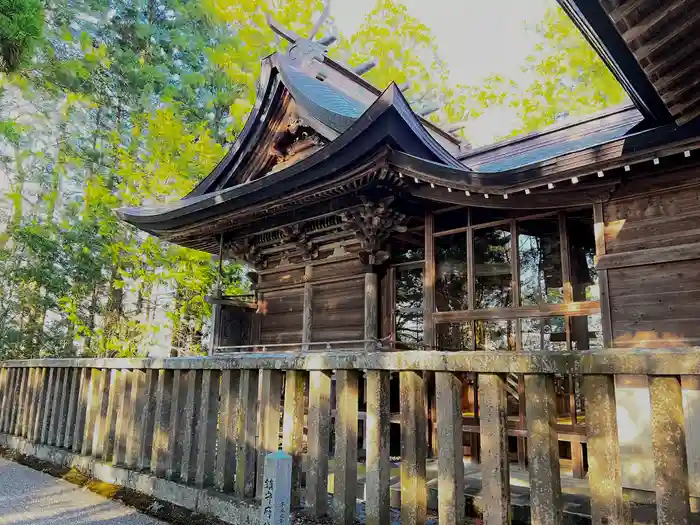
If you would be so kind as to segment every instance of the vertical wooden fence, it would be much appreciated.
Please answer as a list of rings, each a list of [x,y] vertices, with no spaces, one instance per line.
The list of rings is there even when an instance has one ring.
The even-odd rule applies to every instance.
[[[0,371],[0,432],[96,459],[114,465],[199,488],[207,488],[247,499],[259,498],[263,455],[281,448],[293,456],[293,502],[318,517],[331,513],[336,524],[351,524],[356,516],[357,498],[359,386],[364,376],[367,408],[365,517],[369,525],[389,524],[390,480],[389,443],[389,373],[400,373],[401,416],[400,511],[403,525],[424,524],[427,515],[425,371],[435,373],[437,418],[438,508],[440,525],[463,524],[465,510],[461,403],[463,372],[479,372],[484,522],[489,525],[509,523],[510,502],[505,383],[507,373],[525,374],[532,524],[555,525],[562,523],[562,502],[553,387],[554,375],[582,374],[587,419],[589,476],[592,520],[595,525],[630,523],[623,499],[614,389],[614,374],[649,374],[658,521],[660,525],[683,524],[689,521],[688,480],[680,376],[700,373],[700,352],[682,351],[586,354],[580,355],[411,352],[383,353],[243,354],[233,357],[150,359],[52,359],[3,362]],[[332,377],[336,383],[335,416],[331,410]],[[329,496],[329,471],[333,476],[333,491]]]

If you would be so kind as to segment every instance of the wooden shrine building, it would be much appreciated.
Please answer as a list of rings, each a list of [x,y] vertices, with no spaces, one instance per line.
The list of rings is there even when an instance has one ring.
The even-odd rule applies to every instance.
[[[700,341],[700,177],[700,68],[694,57],[700,46],[700,10],[694,1],[656,2],[649,0],[561,0],[564,7],[630,95],[631,104],[589,118],[483,148],[471,149],[460,138],[425,119],[431,108],[414,108],[394,83],[381,92],[361,77],[364,67],[354,70],[326,56],[327,40],[303,39],[272,25],[290,43],[288,51],[264,58],[254,109],[240,135],[220,164],[186,198],[166,206],[120,210],[121,219],[170,242],[245,262],[253,271],[254,300],[216,297],[215,352],[255,350],[279,351],[350,350],[359,352],[410,349],[457,351],[570,352],[600,349],[694,346]],[[653,491],[647,384],[631,376],[618,382],[618,417],[626,426],[620,437],[622,454],[636,459],[635,470],[622,472],[626,488]],[[557,383],[560,450],[578,477],[585,474],[585,415],[574,377],[561,377]],[[526,461],[525,405],[527,397],[521,377],[508,377],[512,460]],[[478,397],[473,378],[463,393],[465,455],[478,456],[479,416]],[[690,468],[698,481],[690,493],[700,497],[700,445],[688,446]],[[684,384],[689,400],[700,401],[700,385]],[[391,411],[398,412],[398,395],[393,395]],[[686,420],[698,422],[698,411]]]

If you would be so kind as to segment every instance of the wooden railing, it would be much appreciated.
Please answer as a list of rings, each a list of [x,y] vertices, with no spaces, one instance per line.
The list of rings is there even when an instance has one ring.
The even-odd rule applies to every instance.
[[[401,521],[404,525],[425,523],[427,514],[425,371],[435,372],[437,399],[438,512],[440,525],[462,524],[465,510],[461,402],[462,372],[479,372],[484,522],[489,525],[509,523],[510,498],[506,414],[506,374],[525,374],[532,524],[562,524],[562,501],[554,400],[554,375],[581,374],[587,415],[590,498],[593,524],[629,524],[629,513],[623,498],[617,429],[614,378],[616,374],[649,375],[658,521],[659,525],[688,523],[689,493],[680,375],[700,374],[700,351],[611,352],[593,354],[389,352],[381,353],[241,354],[231,357],[148,359],[51,359],[3,362],[0,374],[0,433],[13,439],[60,449],[133,471],[149,471],[150,476],[253,500],[261,495],[262,457],[280,447],[293,456],[292,503],[315,515],[333,514],[336,524],[354,523],[357,497],[359,383],[366,373],[367,434],[366,438],[366,524],[390,524],[389,399],[389,372],[400,373],[401,473]],[[328,485],[331,432],[334,425],[333,492],[329,508]],[[332,375],[336,383],[335,419],[331,418]],[[302,472],[302,453],[306,454],[305,481]]]

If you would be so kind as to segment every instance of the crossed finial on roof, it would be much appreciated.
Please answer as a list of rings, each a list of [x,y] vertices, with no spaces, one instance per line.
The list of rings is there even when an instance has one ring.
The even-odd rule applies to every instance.
[[[323,57],[327,51],[328,47],[334,43],[337,39],[337,29],[332,23],[330,26],[330,34],[315,41],[315,39],[321,28],[329,18],[330,14],[330,0],[324,0],[324,9],[314,24],[312,29],[308,37],[302,37],[291,30],[283,27],[276,22],[269,13],[266,14],[267,22],[269,26],[275,34],[278,42],[282,38],[288,41],[290,45],[287,51],[287,55],[294,66],[298,67],[306,62],[315,59],[323,62]]]

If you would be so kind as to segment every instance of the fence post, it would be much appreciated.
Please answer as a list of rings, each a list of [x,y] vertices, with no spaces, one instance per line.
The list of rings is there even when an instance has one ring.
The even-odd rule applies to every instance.
[[[488,524],[499,524],[506,525],[510,523],[510,478],[508,454],[506,376],[501,374],[478,374],[479,392],[481,397],[480,410],[481,434],[482,488],[484,521]]]
[[[335,460],[333,501],[334,523],[348,525],[353,524],[355,519],[357,483],[357,440],[358,418],[358,389],[359,375],[357,371],[351,370],[337,370],[336,375],[336,406],[335,429]]]
[[[585,375],[582,381],[586,412],[589,489],[590,493],[592,525],[626,525],[629,521],[623,497],[617,421],[614,376]]]
[[[292,485],[291,504],[293,509],[299,507],[301,500],[301,460],[303,445],[303,435],[305,408],[305,394],[308,377],[306,372],[297,370],[289,370],[286,374],[283,421],[282,450],[292,457]]]
[[[258,451],[257,464],[263,466],[266,455],[279,450],[280,416],[280,411],[282,391],[283,372],[276,370],[261,370],[259,374],[261,383],[260,388],[260,419],[258,433]],[[263,478],[263,468],[258,468],[256,479],[256,497],[262,500]]]
[[[562,510],[560,468],[556,427],[556,411],[553,375],[525,375],[525,389],[527,396],[526,412],[529,442],[528,451],[530,481],[531,521],[532,525],[562,525]]]
[[[256,470],[256,454],[255,439],[257,418],[256,405],[258,394],[258,371],[250,370],[243,370],[240,377],[238,401],[235,426],[236,439],[238,445],[236,453],[236,477],[235,486],[236,494],[243,497],[252,497],[255,493]]]
[[[420,373],[415,371],[401,371],[400,377],[401,409],[400,413],[401,425],[401,521],[402,525],[422,525],[426,522],[427,512],[426,462],[427,452],[424,382]]]
[[[215,370],[203,370],[200,409],[198,416],[196,429],[197,441],[197,448],[195,476],[195,484],[199,489],[213,482],[213,477],[216,457],[215,455],[218,408],[218,401],[220,372]]]
[[[236,469],[236,424],[239,407],[240,370],[223,370],[221,379],[220,404],[215,480],[216,489],[224,493],[232,490],[234,485],[234,476]]]
[[[117,398],[115,434],[113,449],[113,455],[112,464],[116,466],[124,464],[126,459],[126,447],[128,438],[129,426],[133,416],[128,413],[130,410],[129,402],[130,398],[130,389],[131,385],[129,379],[132,372],[128,369],[122,369],[119,374],[118,381],[118,389]]]
[[[687,525],[690,519],[688,470],[685,437],[685,432],[681,385],[678,376],[656,376],[649,378],[649,385],[651,409],[651,435],[655,469],[657,513],[658,525]]]
[[[366,496],[366,519],[367,525],[382,525],[390,522],[390,390],[390,372],[381,370],[368,370],[367,375],[366,386],[367,412],[367,432],[365,437],[367,445],[365,496]]]
[[[307,476],[306,502],[316,517],[325,516],[328,510],[328,467],[331,420],[330,398],[331,392],[331,374],[327,371],[311,371],[309,379],[308,446],[308,452],[309,462]]]
[[[438,487],[438,511],[440,523],[446,525],[452,525],[463,524],[465,512],[462,417],[461,405],[462,397],[462,382],[459,376],[450,372],[435,372],[435,381],[437,420]],[[482,483],[486,486],[488,477],[484,476]]]
[[[154,434],[152,451],[151,456],[151,473],[157,477],[164,477],[166,473],[169,461],[169,441],[175,438],[171,435],[170,420],[170,414],[173,383],[173,371],[162,369],[158,371],[158,379],[156,393],[156,404],[154,420]]]

